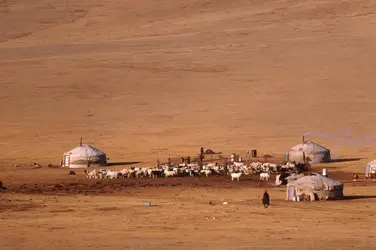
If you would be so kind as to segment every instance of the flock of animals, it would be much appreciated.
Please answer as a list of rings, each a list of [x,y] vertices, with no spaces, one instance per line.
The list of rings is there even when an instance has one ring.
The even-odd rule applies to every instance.
[[[233,162],[227,166],[216,163],[208,163],[201,166],[196,163],[187,164],[187,163],[168,165],[170,164],[164,164],[159,167],[152,168],[148,167],[139,167],[125,168],[121,170],[99,169],[101,170],[84,170],[87,179],[102,179],[106,178],[110,179],[125,178],[157,178],[162,177],[169,178],[167,177],[203,176],[208,177],[212,175],[226,175],[230,176],[232,181],[236,180],[239,181],[242,176],[252,174],[259,174],[261,180],[268,180],[271,173],[283,173],[289,175],[293,173],[299,172],[299,166],[291,161],[280,165],[272,163],[253,162],[249,163],[239,162]]]

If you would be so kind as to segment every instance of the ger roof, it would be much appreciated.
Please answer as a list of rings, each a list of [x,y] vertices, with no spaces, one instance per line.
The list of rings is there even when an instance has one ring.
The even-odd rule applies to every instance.
[[[105,154],[105,153],[99,150],[92,146],[85,144],[83,144],[79,146],[65,153],[65,154],[74,155],[84,155],[86,156],[91,155],[89,156],[101,155]]]
[[[326,148],[325,147],[318,144],[314,142],[310,141],[305,141],[301,143],[297,145],[296,145],[289,150],[298,151],[305,151],[305,152],[309,151],[316,152],[326,152],[330,150]]]
[[[369,162],[367,165],[376,165],[376,160],[372,160],[374,161]]]
[[[313,175],[305,176],[287,184],[288,188],[290,186],[307,186],[312,187],[313,190],[328,190],[332,189],[336,187],[343,187],[343,183],[340,182],[323,176],[316,173],[311,174]]]

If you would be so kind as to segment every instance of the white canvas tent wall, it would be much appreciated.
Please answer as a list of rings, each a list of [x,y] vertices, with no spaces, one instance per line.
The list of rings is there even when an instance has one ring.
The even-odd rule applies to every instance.
[[[86,144],[83,144],[79,146],[65,153],[64,152],[63,161],[63,167],[74,168],[83,168],[95,166],[103,166],[107,165],[107,158],[105,153],[91,146]]]
[[[326,162],[330,161],[331,157],[330,154],[330,150],[316,143],[309,141],[305,141],[291,148],[286,154],[286,160],[290,161],[294,161],[300,163],[304,163],[304,157],[309,157],[309,161],[312,165],[312,163]]]
[[[302,195],[310,196],[312,201],[316,199],[322,200],[333,199],[343,199],[343,190],[344,186],[343,183],[333,180],[318,174],[314,173],[314,174],[300,178],[297,180],[287,184],[286,196],[286,200],[293,200],[294,197],[299,196],[304,196]]]
[[[366,177],[368,178],[371,173],[374,174],[376,174],[376,160],[374,160],[370,162],[366,165]]]

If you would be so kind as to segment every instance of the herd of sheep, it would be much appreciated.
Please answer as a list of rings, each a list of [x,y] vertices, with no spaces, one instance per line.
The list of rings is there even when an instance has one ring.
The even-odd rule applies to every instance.
[[[271,173],[281,173],[279,172],[290,173],[297,172],[297,167],[296,163],[288,162],[282,165],[270,163],[254,162],[247,164],[243,162],[233,162],[227,166],[216,163],[208,163],[200,167],[200,165],[195,163],[187,164],[185,163],[177,165],[162,164],[159,168],[141,167],[125,168],[121,170],[99,169],[101,170],[84,170],[87,179],[100,179],[107,178],[111,179],[124,178],[137,178],[146,177],[150,178],[167,177],[201,176],[222,175],[229,175],[232,181],[237,180],[238,182],[242,175],[256,174],[260,174],[260,180],[268,180]]]

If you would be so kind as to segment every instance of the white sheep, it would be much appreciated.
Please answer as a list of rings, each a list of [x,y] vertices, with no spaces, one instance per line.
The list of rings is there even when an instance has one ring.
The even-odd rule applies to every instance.
[[[165,171],[164,169],[164,174],[166,178],[169,177],[174,177],[175,176],[175,172],[173,171],[169,171],[167,168]]]
[[[212,163],[208,163],[205,165],[207,169],[208,168],[212,168],[218,165],[217,164],[216,162]]]
[[[84,170],[86,177],[87,178],[92,179],[96,179],[97,177],[97,175],[96,170],[89,171],[85,170]]]
[[[114,179],[118,178],[118,173],[119,173],[118,171],[108,170],[106,174],[106,178]]]
[[[196,163],[191,163],[186,165],[190,168],[197,168],[200,166]]]
[[[238,173],[231,173],[231,180],[234,181],[234,179],[237,179],[238,182],[243,173],[241,172]]]
[[[106,177],[107,170],[101,169],[100,169],[97,174],[100,179],[102,179]]]
[[[209,169],[205,169],[207,170],[201,170],[201,173],[205,174],[207,178],[211,173],[211,170]]]
[[[134,171],[135,176],[136,178],[140,178],[144,173],[144,170],[142,169],[138,169]]]
[[[233,162],[233,164],[237,167],[243,167],[245,164],[242,162]]]
[[[260,173],[260,180],[268,180],[270,176],[269,173]]]
[[[119,171],[119,172],[123,178],[124,178],[128,177],[129,171],[130,173],[129,169],[125,169],[125,168]]]

